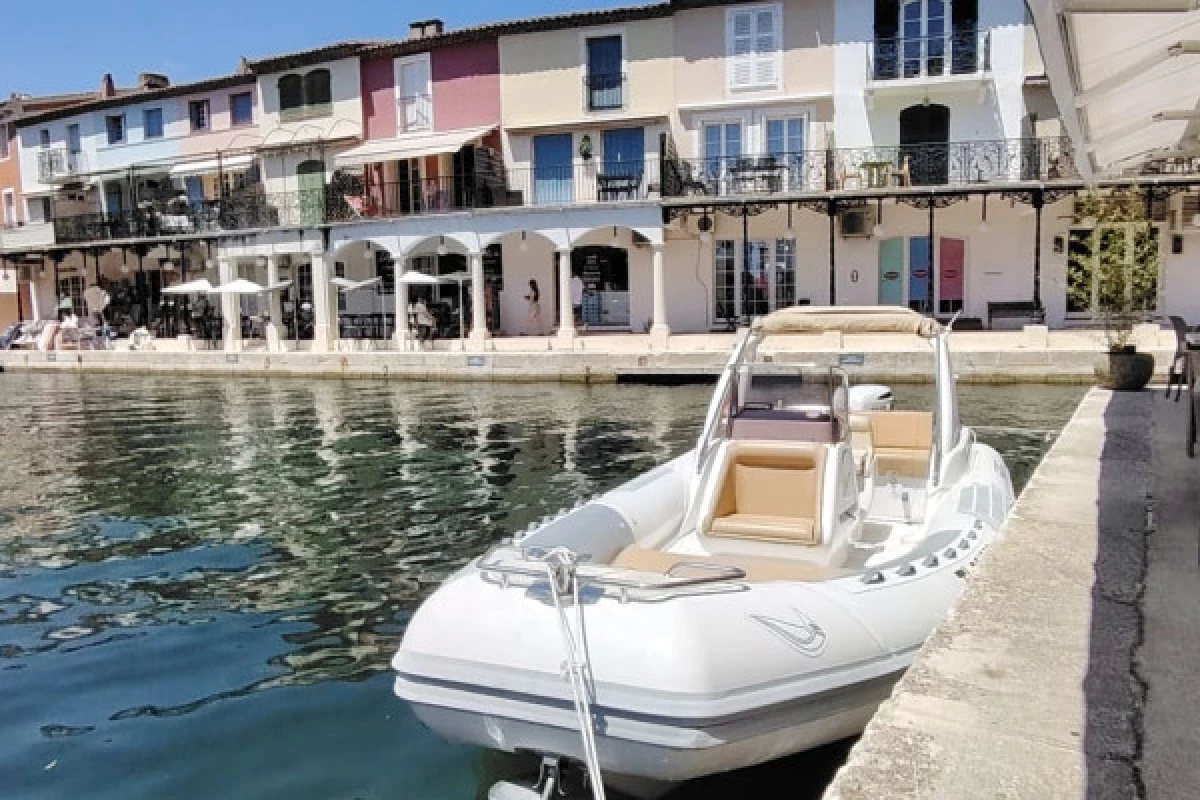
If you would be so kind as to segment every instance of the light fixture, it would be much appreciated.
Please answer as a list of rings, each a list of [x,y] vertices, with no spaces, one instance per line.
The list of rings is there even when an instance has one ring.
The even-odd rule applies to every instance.
[[[796,233],[793,225],[792,214],[792,207],[790,202],[787,207],[787,227],[785,231],[785,238],[794,241],[796,238]]]
[[[883,237],[885,230],[883,223],[883,213],[882,196],[877,199],[877,220],[872,231],[874,237]]]
[[[989,225],[987,219],[987,194],[983,194],[982,199],[982,211],[981,220],[978,227],[978,231],[981,233],[987,233],[989,229]]]
[[[437,247],[437,254],[440,256],[444,256],[448,254],[448,248],[446,244],[444,235],[440,237],[438,246]]]
[[[613,238],[616,242],[619,238],[618,230],[618,226],[614,225],[613,228]]]
[[[708,214],[707,210],[705,210],[702,217],[697,221],[697,227],[700,232],[700,241],[706,245],[712,242],[712,238],[713,220]]]
[[[528,252],[528,246],[527,231],[522,230],[521,235],[521,240],[519,246],[521,252]]]

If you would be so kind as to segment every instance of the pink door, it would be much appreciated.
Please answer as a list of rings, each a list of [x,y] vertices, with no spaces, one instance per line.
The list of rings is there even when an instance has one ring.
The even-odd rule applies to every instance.
[[[965,241],[960,239],[942,238],[940,242],[940,258],[939,281],[940,297],[939,314],[951,314],[962,309],[964,301]]]

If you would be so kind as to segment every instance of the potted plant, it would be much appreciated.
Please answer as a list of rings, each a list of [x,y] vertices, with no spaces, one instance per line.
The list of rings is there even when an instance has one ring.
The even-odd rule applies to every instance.
[[[1153,375],[1155,364],[1152,354],[1138,352],[1134,340],[1134,325],[1145,321],[1156,306],[1160,260],[1158,240],[1143,195],[1135,189],[1102,195],[1093,192],[1082,201],[1078,216],[1092,226],[1087,246],[1071,253],[1069,268],[1069,291],[1077,307],[1092,308],[1103,323],[1108,347],[1107,364],[1096,368],[1097,381],[1106,388],[1130,391],[1142,390]]]

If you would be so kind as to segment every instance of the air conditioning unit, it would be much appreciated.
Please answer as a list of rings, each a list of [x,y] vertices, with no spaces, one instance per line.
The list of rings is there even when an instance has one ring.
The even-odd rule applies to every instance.
[[[869,238],[872,234],[875,223],[874,208],[869,206],[842,210],[839,214],[839,222],[842,238]]]

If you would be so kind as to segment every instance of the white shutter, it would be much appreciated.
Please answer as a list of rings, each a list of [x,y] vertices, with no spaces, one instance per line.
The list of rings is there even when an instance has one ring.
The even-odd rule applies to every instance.
[[[778,67],[779,39],[778,21],[774,9],[756,11],[755,48],[756,52],[754,74],[754,84],[761,87],[774,86],[778,84],[777,65]]]
[[[744,88],[755,85],[755,56],[754,13],[749,11],[735,11],[730,13],[728,51],[730,88]]]

